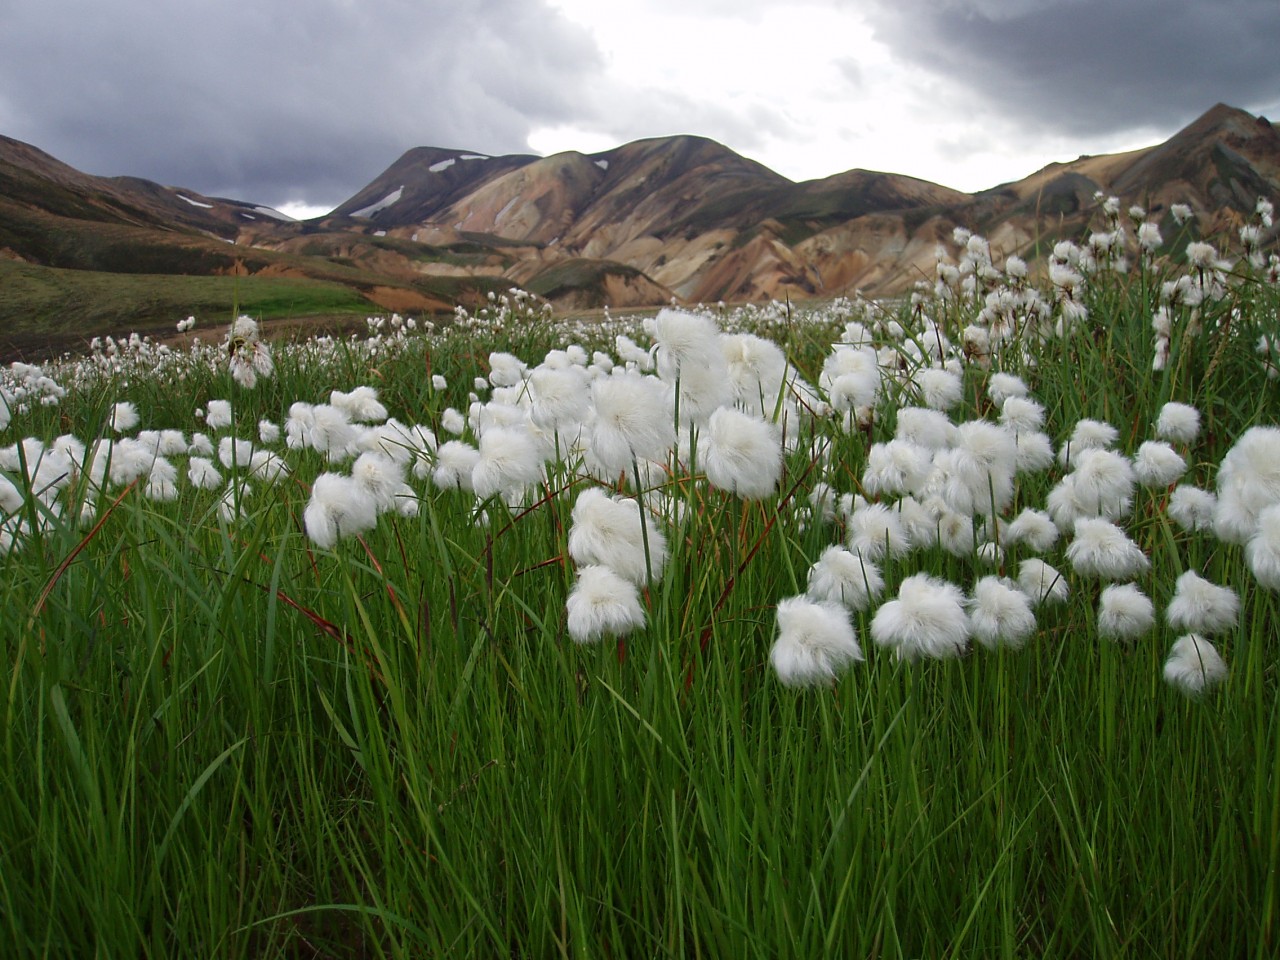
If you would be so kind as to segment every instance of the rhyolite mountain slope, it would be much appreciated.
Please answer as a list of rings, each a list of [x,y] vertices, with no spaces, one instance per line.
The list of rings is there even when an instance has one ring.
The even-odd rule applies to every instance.
[[[328,216],[297,223],[263,207],[128,178],[92,178],[19,141],[0,138],[0,255],[32,264],[99,270],[149,270],[158,274],[224,271],[232,260],[249,273],[276,271],[352,284],[371,302],[424,310],[470,300],[497,286],[521,285],[570,308],[772,298],[897,293],[932,275],[936,251],[958,225],[986,234],[999,254],[1041,259],[1056,239],[1081,237],[1097,224],[1097,192],[1144,206],[1161,223],[1174,202],[1192,205],[1199,234],[1236,226],[1249,216],[1259,196],[1280,197],[1280,134],[1268,120],[1219,103],[1164,143],[1129,152],[1054,163],[1016,182],[969,194],[906,176],[860,169],[797,184],[705,137],[683,136],[641,140],[599,153],[491,156],[468,150],[420,147],[409,151]],[[372,290],[393,291],[378,301]]]

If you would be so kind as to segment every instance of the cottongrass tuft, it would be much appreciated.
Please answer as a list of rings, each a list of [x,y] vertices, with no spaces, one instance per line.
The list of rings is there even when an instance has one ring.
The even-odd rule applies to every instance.
[[[1202,577],[1194,570],[1186,570],[1176,581],[1175,594],[1165,611],[1166,619],[1171,629],[1212,635],[1232,629],[1237,622],[1240,603],[1237,594],[1230,588],[1215,584]]]
[[[1011,580],[995,576],[987,576],[976,582],[970,602],[970,625],[972,636],[985,647],[993,650],[1003,646],[1018,650],[1035,631],[1036,622],[1030,598]]]
[[[595,642],[607,636],[623,636],[644,625],[645,615],[639,601],[638,589],[635,584],[602,565],[587,565],[578,570],[575,584],[566,602],[568,632],[573,641],[580,644]]]
[[[113,405],[109,418],[109,425],[111,430],[116,433],[125,433],[131,431],[138,425],[140,418],[135,406],[131,401],[121,401]]]
[[[1228,669],[1223,659],[1210,641],[1202,636],[1192,633],[1178,638],[1172,646],[1165,663],[1163,673],[1165,680],[1185,694],[1194,697],[1223,682],[1227,677]]]
[[[1254,533],[1260,513],[1267,507],[1280,501],[1280,428],[1255,426],[1247,430],[1235,443],[1222,460],[1218,474],[1218,502],[1215,517],[1215,529],[1220,539],[1232,543],[1245,544]]]
[[[1257,530],[1247,544],[1245,550],[1246,561],[1259,584],[1270,590],[1280,590],[1280,503],[1265,509],[1260,513]]]
[[[851,663],[861,662],[864,658],[846,608],[839,604],[800,596],[779,601],[776,613],[778,635],[770,651],[770,661],[782,684],[793,687],[810,686],[830,682]]]
[[[1196,439],[1200,426],[1200,414],[1196,408],[1186,404],[1171,401],[1163,405],[1158,415],[1155,430],[1157,436],[1165,440],[1189,444]]]
[[[1187,469],[1187,462],[1168,443],[1160,441],[1146,441],[1141,444],[1133,462],[1133,470],[1138,483],[1149,488],[1167,488],[1181,478]]]
[[[923,572],[907,577],[900,586],[897,599],[885,603],[877,611],[871,623],[872,639],[879,646],[895,650],[900,659],[911,661],[921,658],[944,659],[958,657],[965,651],[970,631],[969,619],[964,610],[964,594],[953,584]]]
[[[872,561],[882,560],[886,555],[899,559],[908,553],[913,545],[898,514],[884,505],[876,503],[858,506],[847,519],[847,539],[849,548],[853,553]]]
[[[1190,532],[1209,530],[1213,529],[1217,503],[1217,498],[1212,492],[1184,484],[1175,488],[1168,501],[1167,512],[1168,516],[1183,529]]]
[[[1039,558],[1029,558],[1020,562],[1018,574],[1018,584],[1036,605],[1061,603],[1067,600],[1070,594],[1070,586],[1065,577],[1055,568]]]
[[[577,565],[604,565],[625,579],[638,584],[661,577],[667,554],[666,539],[654,521],[644,517],[640,504],[636,500],[611,497],[600,487],[590,487],[579,495],[572,510],[572,522],[568,538],[568,552]],[[648,566],[646,562],[645,538],[648,542]]]
[[[1125,580],[1146,572],[1150,565],[1148,558],[1121,528],[1107,520],[1099,518],[1081,518],[1076,520],[1074,538],[1065,555],[1079,575],[1109,580]]]
[[[377,510],[375,500],[351,477],[334,473],[324,473],[317,478],[312,487],[312,496],[304,512],[304,524],[308,535],[316,545],[324,549],[332,548],[339,538],[359,534],[373,528],[377,522]]]
[[[1023,544],[1033,551],[1044,552],[1050,549],[1056,542],[1060,532],[1047,513],[1031,508],[1025,508],[1005,527],[1004,536],[1007,544]]]
[[[1155,623],[1154,604],[1135,584],[1111,584],[1102,590],[1099,601],[1097,622],[1100,636],[1114,641],[1133,640],[1147,633]]]
[[[781,440],[771,422],[722,406],[711,415],[706,432],[705,470],[708,482],[715,487],[733,492],[745,499],[753,500],[768,497],[775,491],[781,475],[783,462]]]
[[[877,565],[869,559],[865,559],[840,546],[836,545],[826,548],[809,570],[807,582],[807,595],[811,600],[840,603],[854,611],[864,611],[884,590],[883,578]]]

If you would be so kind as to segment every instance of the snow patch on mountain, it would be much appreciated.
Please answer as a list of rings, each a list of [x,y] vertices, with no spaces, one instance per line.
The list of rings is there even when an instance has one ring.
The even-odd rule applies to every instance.
[[[350,216],[356,218],[368,218],[373,216],[380,211],[399,201],[403,195],[404,187],[403,185],[381,200],[351,213]]]

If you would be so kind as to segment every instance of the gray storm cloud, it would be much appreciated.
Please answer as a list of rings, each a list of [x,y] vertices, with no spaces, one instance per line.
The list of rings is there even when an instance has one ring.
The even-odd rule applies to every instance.
[[[495,152],[523,152],[532,125],[567,121],[580,115],[582,95],[603,65],[590,35],[540,3],[520,0],[350,2],[269,0],[233,4],[211,0],[158,4],[145,0],[104,3],[81,0],[46,0],[41,4],[0,0],[0,132],[28,141],[82,169],[102,175],[130,174],[247,199],[339,202],[411,146],[429,144]]]
[[[1085,135],[1109,134],[1136,127],[1172,128],[1185,123],[1220,100],[1254,111],[1280,103],[1280,7],[1272,0],[990,0],[876,0],[856,6],[868,16],[880,38],[904,60],[945,79],[955,93],[978,96],[984,105],[1033,129]]]

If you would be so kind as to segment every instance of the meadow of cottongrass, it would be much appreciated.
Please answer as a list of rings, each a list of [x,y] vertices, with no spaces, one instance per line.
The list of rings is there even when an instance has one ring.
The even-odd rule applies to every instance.
[[[1272,956],[1277,949],[1280,765],[1276,621],[1280,568],[1280,413],[1276,387],[1277,261],[1260,253],[1271,228],[1268,205],[1228,244],[1201,239],[1184,208],[1159,223],[1102,199],[1098,230],[1083,244],[1061,243],[1038,272],[965,233],[909,302],[667,310],[641,323],[560,321],[518,291],[441,327],[375,320],[366,338],[268,345],[243,321],[220,341],[179,351],[137,339],[98,343],[89,357],[7,371],[0,483],[4,545],[0,925],[6,956],[957,956]]]

